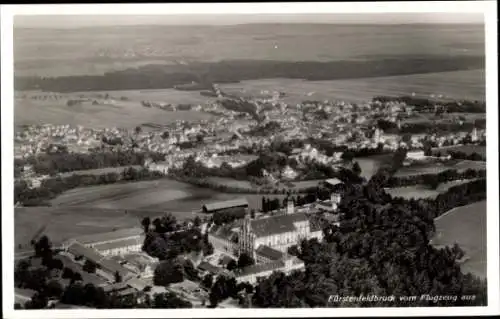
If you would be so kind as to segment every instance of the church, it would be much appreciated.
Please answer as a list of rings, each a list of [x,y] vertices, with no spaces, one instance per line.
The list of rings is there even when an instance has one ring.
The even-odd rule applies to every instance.
[[[231,255],[237,256],[244,252],[250,255],[257,261],[267,258],[264,256],[260,256],[259,252],[270,251],[286,252],[288,248],[294,245],[299,244],[302,239],[310,239],[315,238],[322,240],[323,233],[320,225],[312,225],[308,216],[302,212],[296,212],[293,201],[289,198],[285,211],[279,215],[269,216],[256,219],[251,219],[248,213],[243,220],[239,220],[230,225],[214,226],[209,233],[209,240],[215,249]]]

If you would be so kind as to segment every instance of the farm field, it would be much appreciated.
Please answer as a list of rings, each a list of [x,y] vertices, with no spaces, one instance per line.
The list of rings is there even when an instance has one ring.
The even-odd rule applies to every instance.
[[[130,166],[114,167],[109,167],[97,169],[81,170],[58,174],[62,177],[67,177],[73,175],[99,175],[111,173],[121,173],[126,170],[130,168],[136,169],[140,169],[143,167],[139,165],[134,165]]]
[[[453,245],[456,241],[470,259],[461,265],[462,271],[472,273],[485,279],[487,273],[486,252],[487,247],[486,234],[487,210],[486,201],[482,201],[468,205],[455,208],[435,219],[436,231],[436,235],[433,241],[433,245]]]
[[[469,180],[461,180],[453,181],[442,183],[434,190],[425,185],[420,185],[401,187],[394,188],[390,188],[384,189],[387,193],[394,197],[402,197],[406,199],[435,198],[440,194],[444,193],[450,188],[461,184],[469,182],[475,180],[473,179]]]
[[[455,146],[450,146],[438,148],[433,148],[432,151],[434,152],[438,152],[445,153],[451,151],[456,151],[465,153],[469,155],[470,154],[477,153],[483,156],[487,155],[486,154],[486,146],[476,145],[453,145]]]
[[[249,202],[250,208],[257,209],[261,209],[261,200],[263,196],[270,198],[283,198],[287,195],[233,194],[235,193],[224,193],[168,179],[163,179],[154,181],[146,181],[109,185],[105,185],[77,188],[66,192],[55,198],[51,202],[54,207],[94,207],[99,209],[132,210],[163,212],[167,211],[175,214],[180,219],[193,217],[193,212],[198,212],[201,208],[203,204],[232,199],[240,197],[245,197]]]
[[[207,179],[219,185],[224,185],[229,187],[233,187],[241,189],[256,190],[260,187],[255,185],[248,181],[245,181],[228,178],[216,177],[211,177]],[[279,188],[302,189],[316,186],[325,179],[319,179],[317,180],[291,181],[290,180],[291,188],[285,183],[279,185]]]
[[[183,111],[169,112],[155,108],[146,108],[141,105],[141,100],[156,101],[146,93],[131,91],[117,92],[96,92],[92,94],[103,94],[108,93],[112,96],[116,95],[127,97],[127,101],[118,100],[97,105],[90,103],[68,107],[66,103],[68,99],[76,99],[79,95],[64,96],[60,99],[54,100],[15,99],[14,104],[14,122],[16,126],[28,124],[60,124],[81,125],[86,127],[101,128],[117,127],[130,129],[142,124],[149,123],[160,125],[168,124],[178,120],[195,121],[212,118],[213,115],[198,111]],[[185,103],[199,104],[201,100],[198,92],[182,92],[171,89],[151,93],[153,97],[158,97],[159,101],[172,104]]]
[[[486,162],[463,160],[458,161],[453,164],[432,163],[421,165],[407,167],[403,167],[396,172],[394,176],[397,177],[401,177],[417,175],[428,174],[437,174],[446,170],[454,169],[460,172],[469,169],[486,169]]]
[[[43,233],[47,235],[54,244],[58,244],[71,237],[88,234],[111,231],[115,229],[131,227],[140,225],[140,219],[131,213],[126,213],[122,210],[113,210],[82,207],[22,207],[14,209],[15,237],[15,248],[16,252],[30,250],[30,241],[33,235],[43,228]]]
[[[283,101],[294,104],[304,100],[342,100],[357,103],[367,102],[377,95],[391,95],[395,96],[406,95],[413,93],[417,96],[428,97],[432,95],[442,95],[446,98],[453,99],[462,99],[485,100],[485,83],[484,70],[468,70],[464,71],[457,71],[373,78],[364,78],[345,80],[315,81],[308,81],[289,79],[272,79],[243,81],[239,83],[221,84],[220,87],[230,93],[258,94],[262,91],[269,90],[278,90],[286,93]]]

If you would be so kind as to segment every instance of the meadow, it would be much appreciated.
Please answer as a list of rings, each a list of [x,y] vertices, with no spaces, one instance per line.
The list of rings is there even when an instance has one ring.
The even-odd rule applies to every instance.
[[[230,178],[214,177],[209,177],[208,180],[218,185],[223,185],[228,187],[232,187],[240,189],[245,190],[257,191],[260,187],[257,185],[245,180],[238,180]],[[321,182],[325,179],[319,179],[317,180],[291,181],[284,183],[280,183],[277,187],[281,189],[283,188],[296,189],[303,189],[317,186]]]
[[[454,161],[450,163],[433,163],[413,165],[407,167],[403,167],[397,171],[394,175],[396,177],[401,177],[418,175],[427,174],[438,174],[446,170],[453,169],[462,172],[468,169],[486,169],[486,162],[476,161],[462,160]]]
[[[72,175],[100,175],[112,173],[116,173],[119,174],[126,170],[130,168],[138,170],[142,168],[142,166],[138,165],[131,165],[133,166],[111,167],[101,168],[97,169],[81,170],[73,171],[65,173],[60,173],[59,176],[65,178],[63,177],[68,177]]]
[[[361,176],[368,180],[378,171],[380,167],[390,161],[392,155],[373,155],[375,156],[359,157],[353,160],[358,163],[361,169]]]
[[[285,195],[236,194],[219,192],[208,188],[203,188],[169,179],[160,179],[162,180],[136,182],[94,186],[77,188],[63,193],[51,201],[52,207],[83,207],[113,210],[130,210],[150,212],[170,212],[180,219],[191,218],[199,212],[203,204],[243,197],[247,199],[251,209],[261,209],[261,201],[263,196],[270,198],[284,198]]]
[[[311,81],[288,79],[271,79],[244,81],[237,83],[223,84],[219,85],[229,93],[258,94],[262,91],[271,89],[286,92],[285,102],[296,104],[304,100],[313,100],[348,101],[356,103],[361,103],[371,100],[374,96],[383,95],[399,96],[414,93],[418,96],[442,95],[450,99],[468,99],[485,100],[485,83],[484,70],[468,70],[464,71],[458,71],[383,77],[351,79],[346,80]]]
[[[386,188],[385,191],[389,194],[394,197],[402,197],[406,199],[414,199],[429,198],[434,199],[440,194],[447,192],[449,188],[465,183],[471,182],[473,180],[457,180],[439,184],[436,189],[432,189],[425,185],[418,185],[401,187],[391,188]]]
[[[457,242],[469,258],[461,267],[462,271],[472,273],[486,279],[487,271],[487,249],[486,231],[487,213],[487,209],[486,200],[468,205],[455,208],[435,219],[436,230],[436,234],[433,240],[433,245],[441,246],[442,245],[452,245]]]
[[[112,96],[126,97],[128,101],[114,100],[106,104],[101,100],[98,105],[87,103],[70,107],[66,105],[67,100],[79,98],[80,94],[63,95],[61,99],[51,100],[16,99],[14,103],[14,122],[16,126],[31,124],[61,124],[80,125],[93,128],[101,128],[118,127],[131,129],[139,125],[148,123],[161,126],[172,123],[178,120],[197,121],[213,118],[213,115],[204,112],[194,111],[182,111],[170,112],[155,108],[146,108],[141,105],[142,100],[176,104],[181,103],[190,103],[195,104],[201,101],[200,96],[197,92],[182,92],[171,89],[167,89],[159,92],[154,92],[150,97],[148,92],[137,91],[109,92],[96,92],[90,93],[86,92],[86,96],[108,93]]]
[[[160,64],[178,66],[196,61],[245,60],[251,59],[289,61],[329,61],[378,59],[385,56],[445,55],[464,56],[484,55],[484,28],[480,25],[389,25],[353,25],[311,24],[250,24],[219,26],[170,26],[152,25],[121,27],[99,27],[56,30],[40,28],[21,28],[14,24],[14,50],[16,75],[29,75],[52,76],[100,74],[107,72],[138,67],[149,64]],[[408,38],[417,40],[408,42]]]

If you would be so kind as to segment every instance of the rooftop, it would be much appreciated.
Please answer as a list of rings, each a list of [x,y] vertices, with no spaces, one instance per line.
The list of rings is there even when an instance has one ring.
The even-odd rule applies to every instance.
[[[96,249],[86,247],[81,244],[82,243],[76,242],[75,242],[68,247],[68,252],[72,254],[76,257],[81,256],[87,259],[96,263],[98,263],[105,257],[101,255],[95,250]]]
[[[121,229],[111,232],[101,233],[86,235],[74,238],[77,241],[85,245],[88,244],[104,242],[109,241],[119,240],[123,238],[127,238],[137,236],[139,236],[144,233],[143,229],[139,227],[135,227],[133,228]]]
[[[224,201],[212,203],[207,204],[203,205],[203,208],[208,211],[213,211],[228,208],[244,206],[248,206],[248,202],[246,198],[240,198],[236,199]]]
[[[252,220],[251,223],[252,231],[259,237],[263,237],[268,236],[272,234],[277,234],[289,232],[292,232],[296,230],[294,223],[299,222],[308,221],[307,216],[303,213],[294,213],[296,214],[283,215],[279,215],[263,218]]]
[[[326,183],[330,185],[335,186],[339,184],[342,184],[343,183],[340,179],[336,178],[333,178],[325,180],[325,184]]]
[[[275,261],[268,263],[258,264],[246,267],[238,271],[236,274],[238,277],[250,275],[254,274],[258,274],[264,272],[276,270],[279,270],[285,266],[283,261]]]
[[[142,245],[145,236],[141,235],[139,237],[120,240],[115,241],[107,243],[99,244],[95,245],[94,248],[99,251],[103,251],[120,248],[136,245]]]
[[[269,259],[272,260],[281,260],[284,256],[284,254],[280,251],[274,249],[268,246],[264,245],[260,245],[256,250],[256,254]]]

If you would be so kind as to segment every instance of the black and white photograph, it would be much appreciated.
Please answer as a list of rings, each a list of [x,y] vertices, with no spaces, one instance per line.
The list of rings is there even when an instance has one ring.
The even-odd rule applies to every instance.
[[[291,309],[304,316],[372,315],[375,307],[384,315],[437,314],[494,314],[499,312],[498,123],[496,1],[449,2],[426,3],[321,3],[183,4],[127,5],[115,4],[2,6],[2,195],[3,307],[7,318],[60,318],[175,315],[184,317],[292,315]]]

